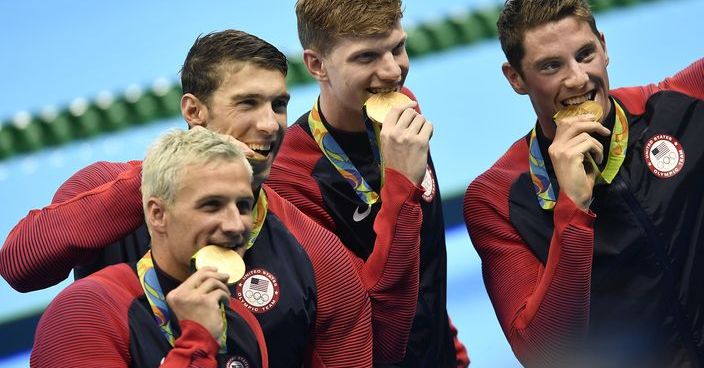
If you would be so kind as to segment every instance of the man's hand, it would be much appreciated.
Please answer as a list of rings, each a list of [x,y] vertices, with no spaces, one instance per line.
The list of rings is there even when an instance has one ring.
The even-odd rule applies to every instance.
[[[208,330],[218,342],[223,330],[223,322],[219,303],[227,303],[230,296],[226,283],[229,276],[223,273],[218,273],[214,267],[203,267],[166,295],[166,301],[179,320],[191,320],[200,324]]]
[[[245,143],[233,137],[232,135],[228,134],[222,134],[227,137],[230,142],[238,147],[243,154],[248,160],[253,158],[255,156],[255,152]]]
[[[403,106],[392,108],[384,119],[380,134],[381,153],[386,167],[394,169],[400,172],[416,185],[421,183],[425,175],[429,145],[429,140],[432,134],[433,128],[431,123],[413,109],[417,104],[413,102]]]
[[[599,122],[595,120],[593,115],[587,114],[562,119],[556,122],[557,126],[554,139],[548,150],[560,188],[575,204],[584,210],[587,209],[592,197],[592,193],[596,178],[596,172],[590,163],[588,155],[592,157],[598,165],[604,160],[604,148],[602,144],[589,134],[597,134],[608,136],[611,132]]]

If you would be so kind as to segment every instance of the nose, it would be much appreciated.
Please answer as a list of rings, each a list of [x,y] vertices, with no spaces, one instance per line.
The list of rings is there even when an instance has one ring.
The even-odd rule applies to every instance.
[[[232,204],[227,211],[224,211],[221,220],[221,229],[226,235],[234,238],[243,236],[251,230],[251,221],[248,221],[247,215],[242,215],[235,204]]]
[[[402,69],[400,63],[396,58],[391,52],[386,52],[383,56],[380,62],[378,73],[379,79],[386,81],[400,82],[402,75]]]
[[[581,63],[574,61],[569,65],[568,74],[565,80],[565,87],[572,89],[579,89],[585,86],[589,80],[589,76],[587,72],[583,67]]]
[[[265,106],[258,119],[257,125],[257,129],[270,135],[274,135],[280,128],[279,124],[277,120],[277,115],[275,111],[269,106]]]

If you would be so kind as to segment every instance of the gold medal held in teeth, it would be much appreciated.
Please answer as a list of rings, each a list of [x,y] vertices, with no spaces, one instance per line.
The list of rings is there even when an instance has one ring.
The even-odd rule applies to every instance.
[[[373,95],[365,102],[364,107],[369,118],[380,125],[389,111],[393,107],[407,104],[413,101],[407,96],[398,92],[390,92],[386,93],[378,93]]]
[[[600,104],[592,100],[588,100],[580,104],[567,106],[556,113],[553,118],[557,121],[558,120],[570,117],[586,114],[593,114],[596,121],[601,121],[603,114],[603,110]]]
[[[234,250],[214,245],[207,245],[199,250],[192,256],[191,261],[196,270],[206,266],[217,268],[218,272],[229,274],[228,284],[233,284],[241,279],[245,272],[245,265],[241,256]]]

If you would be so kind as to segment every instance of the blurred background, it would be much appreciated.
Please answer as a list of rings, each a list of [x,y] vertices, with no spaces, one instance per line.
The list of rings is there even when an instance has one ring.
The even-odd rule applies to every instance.
[[[150,141],[170,127],[186,127],[178,113],[178,70],[197,35],[231,27],[250,32],[276,45],[296,63],[301,51],[297,39],[293,1],[135,1],[28,0],[0,3],[0,23],[4,31],[0,39],[0,71],[4,72],[0,105],[0,242],[29,210],[46,206],[59,186],[77,170],[97,160],[122,161],[142,158]],[[498,0],[406,0],[403,22],[409,34],[411,69],[406,85],[417,95],[425,115],[435,124],[431,146],[445,208],[448,257],[448,309],[475,367],[519,367],[499,326],[481,278],[481,263],[469,240],[461,215],[461,198],[469,182],[489,166],[514,142],[530,130],[536,118],[526,97],[515,95],[499,70],[504,58],[493,32]],[[701,16],[704,12],[703,0],[596,0],[597,24],[606,36],[612,88],[656,82],[680,70],[703,55]],[[0,279],[0,368],[28,366],[34,328],[41,313],[53,296],[71,281],[73,277],[51,289],[24,294],[15,291]],[[309,109],[317,96],[317,87],[294,67],[290,81],[289,123]]]

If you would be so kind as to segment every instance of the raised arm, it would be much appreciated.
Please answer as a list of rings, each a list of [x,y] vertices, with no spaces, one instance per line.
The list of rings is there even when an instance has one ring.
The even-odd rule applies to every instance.
[[[661,90],[674,90],[698,99],[704,99],[704,58],[699,59],[687,67],[673,76],[666,79],[658,84],[658,88]]]
[[[41,209],[31,211],[13,228],[0,251],[0,273],[12,287],[21,292],[33,291],[54,285],[66,278],[73,267],[89,263],[98,255],[102,248],[120,239],[143,223],[143,214],[141,202],[141,162],[121,163],[99,162],[82,169],[65,182],[57,192],[51,205]]]
[[[704,100],[704,58],[701,58],[674,75],[665,79],[659,83],[635,87],[628,87],[616,89],[610,92],[616,97],[620,99],[632,113],[642,113],[645,108],[645,103],[651,95],[661,91],[676,91],[698,99]]]

